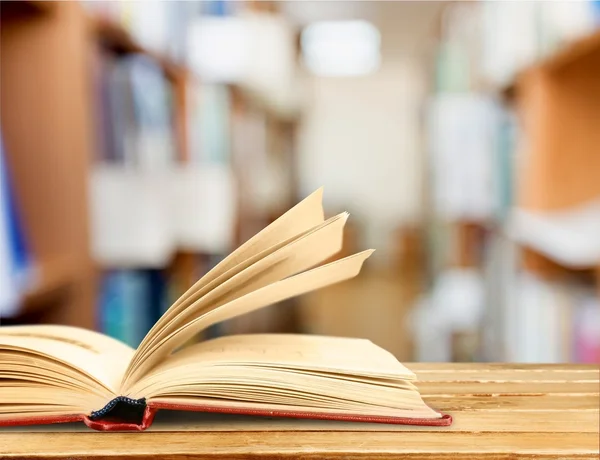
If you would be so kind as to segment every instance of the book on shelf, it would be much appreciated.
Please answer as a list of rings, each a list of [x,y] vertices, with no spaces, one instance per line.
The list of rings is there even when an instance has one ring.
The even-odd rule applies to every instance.
[[[86,0],[81,3],[91,16],[116,25],[121,28],[141,47],[149,51],[163,55],[174,61],[181,62],[185,61],[185,31],[189,22],[198,8],[193,2],[138,2],[124,1]]]
[[[594,286],[582,280],[565,278],[547,279],[525,271],[515,275],[509,300],[501,305],[497,323],[503,325],[497,332],[503,335],[505,354],[498,358],[506,361],[535,363],[539,362],[552,363],[572,362],[577,363],[600,364],[600,306]]]
[[[574,321],[574,329],[573,358],[575,362],[600,364],[600,303],[595,296],[583,299],[578,307]]]
[[[94,61],[95,87],[98,111],[96,115],[100,161],[136,167],[162,168],[175,162],[175,143],[173,129],[173,103],[172,88],[161,67],[151,58],[141,54],[116,57],[104,52],[100,52]]]
[[[120,269],[108,271],[104,276],[102,282],[99,318],[100,328],[104,333],[134,347],[139,345],[146,334],[164,311],[163,304],[166,297],[166,281],[160,270],[152,269]]]
[[[423,425],[449,425],[452,418],[427,407],[414,383],[417,376],[388,353],[367,340],[303,335],[268,334],[228,336],[185,346],[197,334],[213,325],[277,302],[356,276],[373,250],[368,250],[322,265],[341,249],[347,212],[324,220],[321,189],[308,197],[226,257],[180,297],[156,323],[135,350],[121,342],[98,333],[70,327],[45,325],[0,327],[0,425],[17,425],[83,421],[91,428],[99,430],[142,430],[151,425],[156,410],[165,409],[352,421]]]
[[[190,161],[194,164],[221,164],[228,165],[230,161],[230,140],[231,134],[229,124],[231,115],[232,103],[228,86],[216,84],[206,84],[192,83],[187,93],[187,114],[190,126],[188,140],[190,147]]]
[[[4,143],[0,134],[0,286],[0,316],[11,316],[18,311],[23,294],[30,286],[33,279],[33,261],[26,238],[13,192],[11,179],[5,159]]]

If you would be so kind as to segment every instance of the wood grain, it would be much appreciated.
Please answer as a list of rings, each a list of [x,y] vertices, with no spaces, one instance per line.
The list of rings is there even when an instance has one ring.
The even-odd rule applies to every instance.
[[[599,402],[599,393],[594,393],[580,395],[562,394],[524,395],[480,396],[461,395],[439,396],[424,395],[423,399],[429,404],[448,412],[463,411],[509,411],[513,412],[536,411],[563,411],[598,410]]]
[[[528,395],[526,394],[537,395],[550,393],[557,394],[571,394],[575,395],[598,392],[598,383],[593,381],[581,382],[563,382],[555,380],[553,381],[534,381],[530,382],[516,381],[485,381],[475,382],[471,381],[429,382],[417,382],[417,386],[422,395],[451,395],[455,394],[488,395]]]
[[[546,371],[565,374],[570,374],[574,372],[590,372],[598,374],[600,373],[598,366],[592,366],[585,364],[563,364],[545,363],[539,364],[517,363],[441,363],[415,363],[405,362],[406,367],[417,373],[429,372],[430,373],[454,373],[472,371],[479,373],[492,370],[501,371],[505,370],[512,374],[517,373],[528,373],[537,374]]]
[[[20,428],[0,431],[0,458],[27,459],[133,459],[156,458],[169,460],[200,459],[300,458],[305,459],[447,459],[451,458],[480,459],[597,459],[599,450],[598,438],[600,409],[598,368],[592,366],[572,365],[446,364],[413,364],[407,365],[425,380],[418,385],[433,386],[446,395],[425,395],[424,399],[434,407],[452,414],[455,421],[453,426],[445,428],[395,426],[266,419],[247,417],[214,416],[186,414],[187,420],[161,420],[160,413],[155,426],[147,433],[92,433],[80,425],[53,427]],[[491,386],[500,390],[496,395],[489,392]]]
[[[28,434],[0,435],[0,452],[4,458],[34,459],[47,458],[68,458],[82,460],[109,458],[113,459],[156,458],[163,460],[189,459],[296,458],[308,459],[337,458],[351,459],[356,458],[419,458],[423,459],[462,458],[476,459],[521,458],[549,459],[554,458],[573,458],[597,459],[598,447],[598,437],[596,433],[554,433],[551,437],[544,433],[502,433],[482,434],[474,433],[418,432],[400,433],[370,432],[360,433],[352,432],[331,434],[326,432],[235,432],[229,433],[201,432],[197,433],[83,433],[48,436],[40,433]]]

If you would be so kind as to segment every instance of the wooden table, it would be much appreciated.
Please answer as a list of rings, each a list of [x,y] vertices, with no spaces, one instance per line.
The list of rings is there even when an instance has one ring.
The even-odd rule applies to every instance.
[[[230,417],[204,418],[185,422],[159,423],[148,433],[99,433],[87,431],[80,425],[37,428],[35,432],[0,431],[0,458],[37,459],[134,459],[155,458],[167,460],[184,459],[300,458],[305,459],[386,459],[390,458],[429,459],[463,458],[468,459],[599,459],[599,369],[593,366],[571,365],[449,364],[408,364],[420,377],[419,387],[428,404],[453,415],[455,423],[447,428],[405,427]]]

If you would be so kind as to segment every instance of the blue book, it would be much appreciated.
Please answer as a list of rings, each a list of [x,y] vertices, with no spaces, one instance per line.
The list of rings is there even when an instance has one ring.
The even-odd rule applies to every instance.
[[[12,191],[11,182],[4,156],[5,154],[3,141],[0,134],[0,240],[0,278],[4,291],[0,296],[0,312],[7,316],[17,310],[20,295],[30,284],[32,276],[32,257],[25,236],[20,217]]]
[[[163,270],[157,269],[148,269],[144,271],[148,292],[147,296],[148,306],[147,304],[148,312],[147,316],[148,322],[145,327],[148,332],[155,323],[169,307],[170,305],[168,293],[168,287],[167,278]]]
[[[219,16],[223,17],[231,15],[231,2],[223,0],[208,0],[202,3],[203,9],[202,13],[206,15],[213,16]]]
[[[100,328],[106,334],[124,342],[133,347],[137,347],[155,320],[151,314],[149,280],[148,276],[141,270],[123,270],[111,271],[105,274],[102,284],[100,312]]]
[[[155,60],[143,55],[133,55],[123,59],[123,65],[127,68],[134,120],[133,144],[135,163],[139,165],[166,166],[171,165],[175,158],[172,119],[173,115],[171,86],[167,80],[162,69]]]
[[[144,272],[139,270],[124,270],[121,280],[121,292],[123,299],[123,321],[122,325],[124,329],[125,342],[133,347],[137,347],[139,345],[149,329],[149,324],[153,323],[150,314],[150,301],[148,279]]]
[[[102,332],[116,339],[123,340],[122,333],[122,323],[121,314],[122,316],[121,298],[119,292],[119,277],[118,272],[109,272],[104,275],[101,282],[99,314],[99,327]]]

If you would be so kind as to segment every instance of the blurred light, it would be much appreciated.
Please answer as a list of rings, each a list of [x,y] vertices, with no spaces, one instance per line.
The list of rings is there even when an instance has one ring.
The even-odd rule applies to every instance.
[[[232,83],[241,85],[265,97],[280,96],[289,90],[296,65],[295,46],[296,46],[294,29],[283,19],[274,14],[247,14],[242,17],[205,17],[195,20],[191,27],[188,38],[189,56],[190,65],[203,82],[216,83]]]
[[[189,59],[191,65],[204,81],[232,83],[242,80],[250,63],[252,47],[250,30],[247,22],[240,18],[204,17],[193,22],[190,27],[188,39]]]
[[[317,75],[326,76],[357,76],[372,73],[378,69],[380,62],[380,45],[381,39],[379,30],[375,26],[368,22],[360,20],[352,20],[348,21],[325,21],[313,23],[305,28],[302,33],[301,42],[304,62],[310,71]]]

